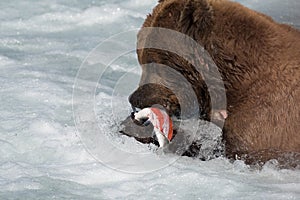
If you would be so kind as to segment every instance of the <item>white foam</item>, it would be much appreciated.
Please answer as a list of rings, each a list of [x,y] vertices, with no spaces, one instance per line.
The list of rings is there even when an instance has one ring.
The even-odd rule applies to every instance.
[[[0,37],[0,102],[0,199],[160,199],[273,199],[300,199],[300,170],[279,170],[271,161],[260,171],[254,170],[240,161],[230,163],[228,159],[220,158],[204,162],[197,159],[176,156],[171,154],[163,154],[152,145],[142,144],[131,138],[118,135],[118,122],[125,118],[130,112],[127,98],[129,93],[137,87],[140,73],[136,68],[136,56],[128,56],[110,65],[109,72],[101,84],[97,85],[85,78],[80,87],[81,99],[72,100],[73,85],[77,71],[88,52],[105,39],[113,34],[133,28],[140,27],[145,17],[157,2],[156,0],[142,1],[135,0],[117,1],[68,1],[54,2],[49,0],[38,2],[30,0],[24,1],[12,1],[0,3],[1,11],[0,16],[2,33]],[[87,87],[95,86],[95,108],[93,115],[97,119],[99,134],[109,138],[113,146],[131,153],[130,159],[132,163],[143,164],[149,169],[156,169],[149,173],[126,173],[114,170],[111,166],[128,167],[127,158],[115,155],[112,160],[116,163],[104,163],[94,159],[81,140],[73,118],[72,103],[77,106],[88,96]],[[163,161],[170,159],[176,160],[158,170],[157,160]],[[212,130],[211,143],[218,137],[219,132]],[[148,158],[144,163],[137,155],[147,154]],[[117,76],[121,77],[115,86],[112,82]]]
[[[15,63],[13,59],[9,59],[8,57],[4,56],[0,56],[0,67],[3,66],[11,65]]]

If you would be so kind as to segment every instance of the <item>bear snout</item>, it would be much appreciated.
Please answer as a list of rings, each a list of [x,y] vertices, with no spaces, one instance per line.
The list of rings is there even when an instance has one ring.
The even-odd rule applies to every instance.
[[[157,84],[149,83],[151,84],[146,84],[141,86],[136,90],[129,96],[129,101],[132,106],[132,107],[142,109],[148,107],[156,106],[157,107],[163,107],[169,115],[173,115],[178,116],[180,115],[180,106],[178,102],[178,100],[173,92],[167,88],[161,85]]]

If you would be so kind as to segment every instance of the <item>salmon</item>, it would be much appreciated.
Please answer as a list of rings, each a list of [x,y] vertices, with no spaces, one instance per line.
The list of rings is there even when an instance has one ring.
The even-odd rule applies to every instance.
[[[134,119],[140,122],[146,119],[146,122],[142,123],[146,125],[149,121],[153,126],[154,128],[154,132],[157,138],[160,147],[163,147],[167,145],[171,140],[173,136],[173,124],[171,119],[167,113],[163,110],[162,110],[158,108],[151,107],[153,108],[145,108],[138,112],[134,114]]]

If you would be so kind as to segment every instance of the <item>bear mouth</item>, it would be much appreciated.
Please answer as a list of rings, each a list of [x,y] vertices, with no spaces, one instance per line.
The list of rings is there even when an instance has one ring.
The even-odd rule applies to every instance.
[[[145,126],[150,125],[145,122],[147,122],[149,118],[147,117],[139,119],[141,120],[136,120],[135,117],[135,113],[137,113],[142,109],[132,106],[132,110],[130,116],[131,119],[133,123],[139,126]]]

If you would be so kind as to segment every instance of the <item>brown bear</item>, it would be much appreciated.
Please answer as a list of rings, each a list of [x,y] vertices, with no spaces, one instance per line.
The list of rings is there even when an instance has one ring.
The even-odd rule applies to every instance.
[[[208,94],[209,89],[204,80],[204,75],[195,70],[196,63],[191,63],[174,53],[153,48],[139,48],[137,51],[139,62],[142,66],[142,77],[139,88],[128,98],[133,107],[143,108],[158,104],[164,106],[170,115],[179,115],[183,105],[178,100],[183,93],[175,93],[169,88],[148,80],[158,77],[163,78],[168,75],[159,71],[161,65],[168,66],[180,73],[189,81],[197,97],[201,119],[214,121],[214,117],[219,120],[226,120],[222,129],[226,156],[233,159],[240,158],[245,159],[246,163],[263,163],[271,159],[277,159],[284,163],[289,156],[295,165],[300,164],[300,32],[290,26],[277,23],[267,16],[247,8],[237,3],[225,0],[160,0],[158,5],[154,9],[152,14],[148,15],[142,27],[159,27],[174,30],[189,36],[205,49],[216,65],[223,81],[226,95],[226,105],[220,105],[213,113],[210,101],[218,101],[218,86],[215,90],[215,94]],[[143,46],[147,41],[148,37],[144,34],[138,34],[138,46]],[[168,77],[169,82],[177,83],[176,78]],[[160,43],[169,38],[165,37]],[[205,66],[209,71],[210,65]],[[188,90],[179,86],[183,91]]]

